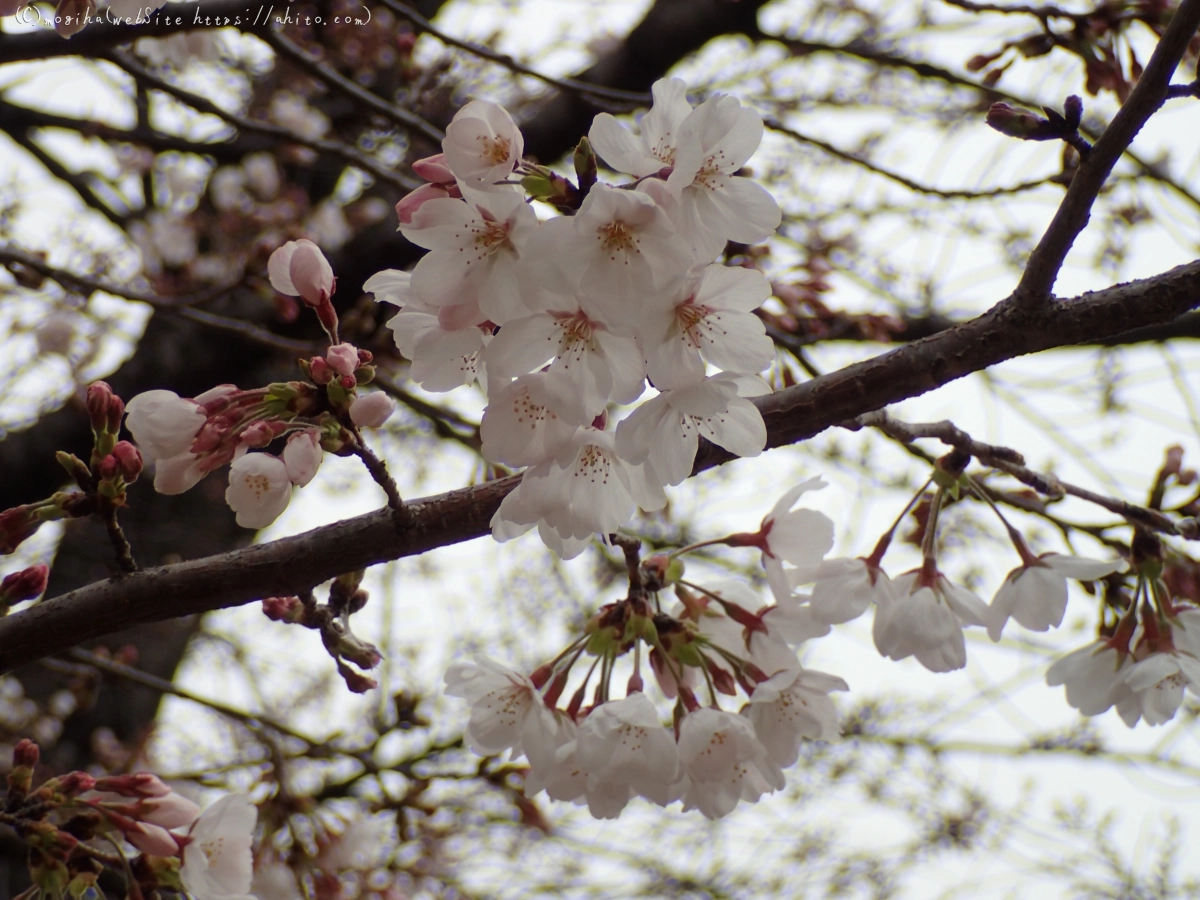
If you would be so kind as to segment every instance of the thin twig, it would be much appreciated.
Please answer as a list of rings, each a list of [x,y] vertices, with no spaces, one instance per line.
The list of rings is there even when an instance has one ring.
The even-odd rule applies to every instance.
[[[445,136],[442,131],[416,114],[401,108],[367,91],[306,51],[276,30],[269,30],[261,36],[271,47],[294,63],[310,72],[331,87],[336,89],[362,105],[384,116],[404,128],[418,132],[438,145]]]
[[[420,31],[429,34],[441,42],[500,65],[514,72],[532,77],[557,88],[578,93],[590,99],[600,98],[615,101],[629,108],[649,105],[652,99],[648,93],[626,91],[595,85],[569,78],[561,78],[547,75],[518,62],[510,56],[493,51],[484,46],[447,35],[409,6],[396,0],[379,0],[383,5],[411,23]]]
[[[378,485],[383,489],[387,497],[389,507],[395,515],[398,527],[406,523],[409,513],[399,493],[398,487],[388,471],[385,462],[374,453],[367,445],[363,439],[361,433],[355,430],[354,434],[356,441],[352,452],[360,459]]]
[[[114,549],[118,564],[123,571],[127,573],[139,571],[139,567],[133,557],[132,549],[118,521],[116,508],[109,504],[105,503],[100,515]]]
[[[142,84],[168,94],[201,112],[217,116],[240,130],[262,134],[306,147],[320,153],[336,156],[369,173],[377,179],[410,192],[420,185],[420,181],[389,170],[376,160],[341,142],[303,137],[282,126],[256,120],[227,111],[211,101],[166,81],[139,64],[127,54],[114,50],[104,56]],[[205,153],[207,145],[193,143],[193,152]]]

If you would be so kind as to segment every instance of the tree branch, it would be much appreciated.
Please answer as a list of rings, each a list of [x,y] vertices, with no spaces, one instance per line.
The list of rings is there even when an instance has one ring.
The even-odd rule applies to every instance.
[[[1027,305],[1044,303],[1049,297],[1058,273],[1072,245],[1089,220],[1091,207],[1115,165],[1145,123],[1165,102],[1170,81],[1200,24],[1200,0],[1183,0],[1172,17],[1148,64],[1125,103],[1082,161],[1052,221],[1031,254],[1014,295],[1017,303]]]
[[[245,604],[266,596],[297,594],[341,573],[483,536],[503,497],[519,483],[519,475],[408,503],[409,521],[399,530],[390,510],[385,509],[271,543],[98,582],[0,619],[0,673],[129,625]],[[1133,327],[1169,322],[1200,304],[1200,261],[1150,278],[1028,310],[1008,299],[973,321],[758,400],[768,431],[769,448],[802,441],[832,426],[906,398],[915,396],[1009,358],[1122,333]],[[697,473],[733,458],[725,451],[708,444],[700,449],[693,472]]]

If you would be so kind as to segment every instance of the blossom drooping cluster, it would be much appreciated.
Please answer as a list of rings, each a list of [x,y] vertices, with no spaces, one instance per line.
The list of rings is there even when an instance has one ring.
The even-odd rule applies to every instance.
[[[761,415],[747,398],[768,389],[755,376],[774,359],[774,347],[755,311],[772,293],[759,271],[714,263],[729,241],[752,244],[770,237],[780,222],[781,210],[766,190],[737,173],[758,147],[764,129],[759,115],[730,96],[714,95],[693,110],[682,81],[668,78],[653,85],[654,104],[635,135],[607,114],[599,115],[575,156],[579,185],[522,160],[523,138],[507,112],[493,102],[473,101],[459,111],[448,128],[441,154],[413,165],[430,182],[397,204],[400,229],[407,239],[429,251],[410,273],[387,269],[368,280],[364,289],[402,309],[389,323],[401,352],[412,361],[411,377],[429,391],[445,391],[477,381],[489,392],[481,430],[484,456],[495,463],[527,469],[519,487],[507,496],[492,522],[493,535],[502,542],[534,528],[561,557],[576,556],[594,534],[608,535],[628,522],[637,507],[654,511],[667,503],[663,488],[683,481],[690,474],[701,436],[740,456],[758,455],[767,438]],[[648,381],[659,393],[610,428],[608,408],[641,398]],[[637,180],[616,186],[597,182],[593,150],[612,168]],[[539,221],[524,193],[572,213]]]
[[[685,580],[678,554],[645,559],[624,600],[604,606],[588,623],[583,634],[552,662],[525,676],[482,656],[473,664],[452,664],[446,675],[447,693],[472,703],[464,740],[479,754],[524,753],[530,764],[525,790],[531,795],[543,789],[553,799],[585,803],[597,818],[616,818],[635,795],[664,806],[677,800],[713,819],[727,815],[742,801],[751,803],[785,785],[783,770],[796,763],[803,740],[833,740],[838,734],[836,710],[828,694],[848,689],[842,678],[801,667],[794,647],[827,631],[789,594],[766,606],[745,582],[727,581],[705,587]],[[832,544],[832,522],[809,509],[813,533],[777,534],[772,551],[808,563],[818,562]],[[672,725],[664,725],[656,704],[645,691],[644,664],[648,663],[664,699],[675,701]],[[632,672],[623,698],[611,697],[615,667],[621,659],[632,659]],[[595,658],[563,709],[558,704],[572,682],[572,668],[585,654]],[[720,695],[736,698],[740,690],[746,699],[737,713],[720,708]],[[660,595],[672,586],[678,602],[666,613]],[[592,675],[600,669],[591,704],[584,706]],[[781,501],[790,507],[799,494],[792,492]]]
[[[127,403],[125,424],[134,437],[146,464],[155,463],[154,487],[162,494],[186,492],[209,472],[231,463],[225,499],[243,527],[260,529],[272,523],[289,505],[293,486],[304,487],[314,478],[326,451],[344,454],[357,444],[356,428],[381,426],[395,409],[392,400],[380,391],[359,395],[356,388],[374,379],[373,354],[337,340],[337,316],[330,301],[335,282],[330,264],[314,243],[304,240],[287,243],[271,255],[268,268],[272,285],[282,293],[299,297],[314,310],[332,340],[325,354],[300,362],[308,381],[275,383],[259,389],[243,390],[224,384],[193,398],[182,398],[168,390],[152,390],[135,396]],[[280,453],[248,452],[286,439]]]

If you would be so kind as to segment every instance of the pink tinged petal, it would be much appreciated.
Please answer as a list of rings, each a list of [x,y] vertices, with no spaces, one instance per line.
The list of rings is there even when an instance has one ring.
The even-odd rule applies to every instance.
[[[700,207],[706,220],[712,221],[723,237],[729,240],[751,244],[760,242],[773,235],[781,222],[781,210],[777,202],[765,188],[750,179],[741,177],[724,178],[718,190],[710,190],[697,186],[688,189],[689,193],[695,191],[707,201]]]
[[[606,364],[612,374],[612,385],[609,400],[622,404],[630,404],[644,392],[644,364],[642,354],[633,338],[608,331],[598,331],[595,335],[596,344],[604,356]]]
[[[341,343],[331,346],[326,352],[325,358],[332,368],[339,374],[345,376],[353,375],[358,366],[358,350],[352,344]]]
[[[187,491],[201,480],[206,473],[202,471],[200,458],[190,453],[184,453],[176,456],[158,460],[155,464],[154,488],[157,492],[166,495],[176,495]]]
[[[124,835],[133,846],[145,853],[156,856],[174,856],[178,851],[178,844],[166,827],[146,822],[138,823],[140,831],[129,830]]]
[[[685,387],[702,381],[705,376],[706,368],[699,349],[694,346],[685,333],[673,328],[661,339],[644,339],[647,353],[646,368],[650,381],[658,390],[671,390]]]
[[[267,527],[285,510],[290,500],[292,487],[285,464],[278,458],[266,453],[248,453],[233,462],[229,475],[229,483],[225,496],[226,501],[236,514],[237,523],[243,527],[258,529]]]
[[[398,201],[395,207],[395,212],[401,226],[411,224],[414,217],[424,204],[430,201],[450,198],[450,193],[447,188],[439,184],[425,184],[408,193]]]
[[[820,476],[814,476],[789,489],[776,503],[772,510],[763,520],[764,527],[768,521],[775,519],[792,508],[801,496],[808,491],[823,489],[827,485]]]
[[[768,584],[777,603],[783,603],[792,596],[791,582],[780,558],[773,556],[764,555],[762,560]]]
[[[425,180],[437,184],[450,185],[455,183],[455,176],[446,163],[444,153],[414,161],[411,165],[413,172]]]
[[[280,293],[291,296],[299,296],[299,291],[293,283],[290,274],[290,265],[292,256],[298,246],[298,242],[293,241],[287,243],[273,251],[268,261],[268,274],[271,285]]]
[[[352,403],[349,410],[350,418],[355,425],[362,427],[378,428],[385,424],[395,410],[395,403],[391,398],[381,391],[374,391],[358,397]]]
[[[1200,693],[1200,661],[1194,656],[1185,653],[1177,652],[1175,656],[1175,661],[1193,693]]]
[[[282,454],[282,457],[290,482],[302,488],[312,481],[323,459],[323,452],[319,442],[319,433],[314,430],[295,433],[289,438]]]
[[[1095,580],[1116,572],[1125,572],[1128,568],[1128,564],[1124,559],[1106,560],[1098,560],[1052,553],[1039,557],[1039,562],[1060,575],[1069,578],[1086,581]]]
[[[479,214],[465,199],[443,198],[426,201],[407,227],[402,225],[399,229],[406,239],[417,245],[433,251],[456,251],[465,243],[465,236],[472,226],[481,221]]]
[[[142,807],[148,811],[141,814],[141,821],[167,828],[180,828],[189,826],[200,816],[200,808],[192,801],[175,792],[171,792],[164,796],[144,801]]]

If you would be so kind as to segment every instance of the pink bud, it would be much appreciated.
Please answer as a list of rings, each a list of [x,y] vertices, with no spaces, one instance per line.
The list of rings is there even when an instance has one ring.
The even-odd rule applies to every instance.
[[[395,209],[399,222],[406,225],[412,223],[413,217],[423,204],[429,200],[450,198],[454,196],[451,191],[439,184],[426,184],[419,187],[402,198],[396,205]]]
[[[264,447],[269,444],[274,437],[273,431],[269,423],[260,421],[254,423],[242,431],[239,437],[240,443],[246,446],[255,448]]]
[[[179,848],[175,838],[167,829],[160,826],[148,823],[132,823],[137,827],[126,829],[125,834],[126,839],[137,848],[145,853],[156,856],[173,856],[178,852]]]
[[[338,380],[340,385],[348,391],[353,390],[357,385],[356,377],[352,374],[350,375],[346,375],[340,376]]]
[[[142,801],[139,805],[139,818],[144,823],[148,823],[165,828],[180,828],[189,826],[200,816],[200,810],[197,804],[173,791],[162,797],[152,798]]]
[[[271,283],[279,292],[292,296],[300,296],[305,303],[311,306],[317,306],[332,296],[335,281],[332,269],[322,252],[313,242],[304,239],[287,243],[273,252],[268,262],[268,272]]]
[[[0,17],[5,17],[13,15],[25,4],[26,0],[0,0]]]
[[[142,772],[132,774],[104,777],[97,780],[95,788],[100,791],[116,793],[122,796],[144,798],[163,797],[171,793],[171,789],[157,776],[151,773]]]
[[[271,620],[276,621],[296,622],[300,620],[303,614],[303,604],[298,597],[292,596],[288,597],[272,597],[264,598],[262,602],[263,613]]]
[[[21,767],[34,768],[38,763],[40,755],[39,745],[28,739],[22,739],[16,745],[13,750],[12,764],[14,768]]]
[[[339,374],[345,376],[353,375],[359,363],[359,352],[352,344],[342,343],[330,347],[326,353],[326,359],[330,366]]]
[[[456,185],[456,177],[446,163],[445,154],[441,153],[413,162],[411,167],[414,173],[429,182],[436,184],[449,186]]]
[[[315,429],[293,434],[288,440],[283,451],[282,456],[290,482],[302,488],[312,481],[323,459],[323,453],[319,441],[319,433]]]
[[[87,23],[87,18],[93,8],[91,0],[60,0],[55,13],[55,30],[64,38],[69,38],[84,28]]]
[[[137,448],[132,444],[126,441],[120,441],[115,445],[110,458],[115,459],[120,467],[121,476],[128,485],[135,482],[141,473],[143,466],[143,459]]]
[[[112,456],[108,456],[101,460],[98,466],[94,468],[95,473],[103,480],[110,480],[116,477],[119,473],[119,465],[116,459]]]
[[[57,790],[66,796],[75,797],[94,789],[97,780],[83,771],[71,771],[55,779]]]
[[[393,413],[395,406],[391,398],[379,391],[374,391],[354,399],[349,411],[352,422],[359,427],[366,427],[377,428],[382,426]]]
[[[329,384],[333,379],[335,372],[324,357],[314,357],[310,362],[310,376],[315,384],[322,385]]]
[[[120,403],[119,399],[115,397],[109,385],[101,380],[93,383],[87,388],[85,405],[89,416],[90,426],[94,432],[101,433],[107,431],[109,420],[109,405],[115,400]]]
[[[41,521],[38,515],[38,507],[34,505],[23,505],[0,512],[0,554],[12,553],[21,543],[36,531]]]
[[[45,591],[47,585],[49,568],[43,564],[33,566],[7,576],[0,583],[0,606],[13,604],[38,597]]]

